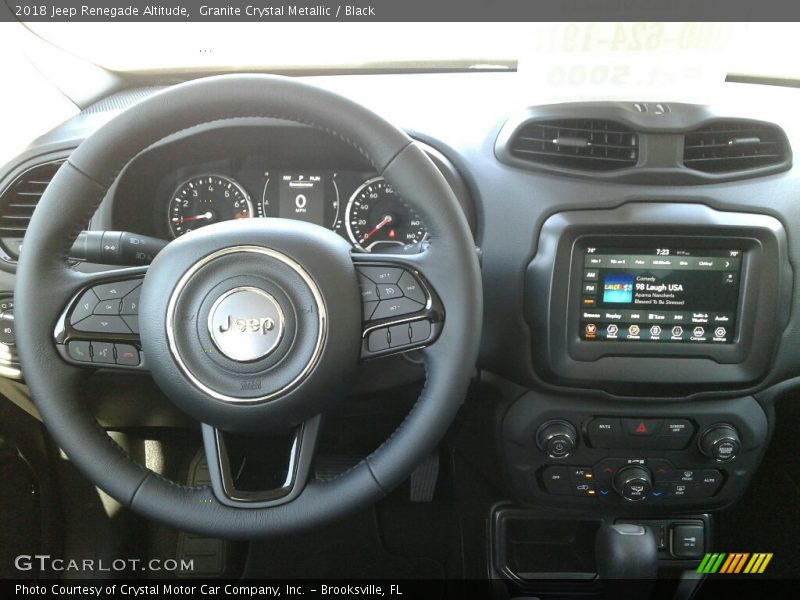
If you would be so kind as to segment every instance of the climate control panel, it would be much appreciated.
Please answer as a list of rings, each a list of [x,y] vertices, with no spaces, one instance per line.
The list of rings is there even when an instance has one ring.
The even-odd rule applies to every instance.
[[[512,403],[502,419],[503,449],[507,475],[516,499],[523,502],[609,511],[699,509],[706,511],[729,504],[742,493],[755,472],[766,446],[768,427],[767,414],[753,397],[690,402],[638,403],[616,403],[594,399],[575,400],[529,392]]]
[[[551,465],[543,467],[540,473],[542,487],[550,494],[614,500],[622,499],[629,502],[664,501],[676,499],[712,498],[724,483],[725,473],[718,469],[678,468],[668,460],[655,458],[643,459],[607,458],[590,467]]]

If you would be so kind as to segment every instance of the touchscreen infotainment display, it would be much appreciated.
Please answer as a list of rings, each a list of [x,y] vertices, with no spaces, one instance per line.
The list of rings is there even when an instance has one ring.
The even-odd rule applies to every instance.
[[[586,247],[583,253],[580,298],[581,315],[579,329],[580,339],[588,341],[713,343],[733,343],[736,325],[742,258],[741,249],[631,248]]]

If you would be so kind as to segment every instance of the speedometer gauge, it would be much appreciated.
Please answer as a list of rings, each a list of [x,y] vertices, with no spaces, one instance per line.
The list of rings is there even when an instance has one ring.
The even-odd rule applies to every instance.
[[[227,177],[216,175],[202,175],[191,178],[179,186],[172,194],[168,209],[169,228],[175,238],[196,229],[214,223],[232,219],[253,218],[253,206],[245,190],[235,181]]]
[[[380,176],[364,182],[354,193],[347,204],[345,219],[348,235],[354,246],[368,253],[383,246],[413,244],[423,241],[427,236],[427,230],[418,214],[400,199],[392,187]]]

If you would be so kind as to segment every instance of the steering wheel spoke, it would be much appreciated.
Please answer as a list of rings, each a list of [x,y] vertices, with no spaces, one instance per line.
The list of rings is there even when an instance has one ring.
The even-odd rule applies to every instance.
[[[266,437],[241,436],[227,433],[207,424],[202,425],[204,448],[214,495],[219,502],[228,506],[240,508],[266,508],[290,502],[302,493],[308,480],[320,430],[321,414],[307,420],[285,434]]]
[[[78,289],[72,295],[56,324],[54,336],[57,351],[65,362],[82,367],[146,370],[147,366],[142,349],[139,332],[139,292],[147,267],[108,270],[80,276]]]
[[[423,273],[426,262],[426,252],[414,254],[360,254],[352,256],[358,275],[362,307],[361,359],[366,360],[422,349],[434,343],[442,329],[445,315],[444,307],[430,282]]]

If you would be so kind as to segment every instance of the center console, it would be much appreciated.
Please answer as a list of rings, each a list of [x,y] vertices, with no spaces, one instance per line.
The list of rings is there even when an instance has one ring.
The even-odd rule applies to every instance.
[[[766,215],[718,211],[702,203],[626,203],[614,209],[569,211],[551,215],[541,227],[536,253],[526,270],[524,308],[531,335],[532,366],[539,385],[508,400],[500,424],[506,484],[514,503],[497,513],[496,569],[522,586],[526,572],[550,566],[507,556],[552,530],[554,518],[568,538],[640,526],[654,533],[659,567],[692,569],[713,544],[710,513],[730,505],[743,494],[765,454],[770,428],[767,413],[750,392],[768,372],[780,336],[787,326],[793,285],[785,231],[778,220]]]

